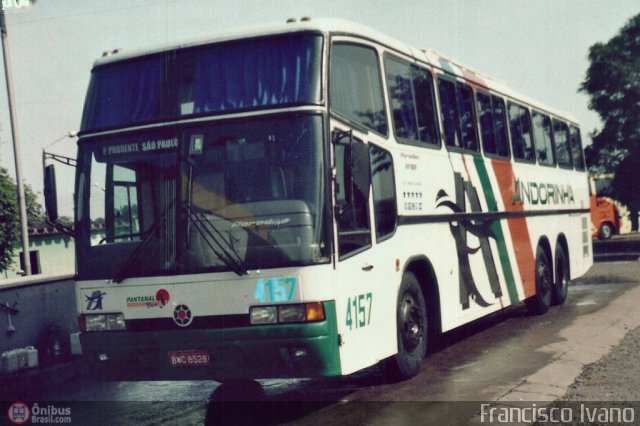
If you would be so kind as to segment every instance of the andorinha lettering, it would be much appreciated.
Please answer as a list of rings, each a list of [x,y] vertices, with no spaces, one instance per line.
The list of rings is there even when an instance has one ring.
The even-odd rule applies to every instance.
[[[131,153],[148,152],[171,149],[176,149],[178,146],[178,139],[175,138],[168,139],[150,140],[139,142],[134,142],[122,144],[109,145],[102,147],[102,153],[104,156],[119,155]]]
[[[526,182],[516,179],[514,185],[515,191],[513,197],[514,202],[528,203],[532,205],[567,204],[575,202],[573,191],[571,185],[565,185],[546,183]]]

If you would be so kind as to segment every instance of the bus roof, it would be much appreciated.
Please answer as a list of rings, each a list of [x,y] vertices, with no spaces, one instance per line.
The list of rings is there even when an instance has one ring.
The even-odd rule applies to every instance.
[[[312,18],[304,17],[297,19],[289,19],[285,22],[274,23],[229,30],[212,34],[211,36],[188,40],[182,42],[160,45],[152,48],[138,49],[126,52],[118,50],[104,52],[102,56],[94,62],[94,67],[162,52],[222,42],[279,34],[285,34],[306,31],[316,31],[324,34],[343,35],[349,35],[369,40],[387,47],[400,53],[413,58],[418,61],[439,69],[448,74],[468,81],[478,87],[495,92],[527,104],[536,109],[542,110],[577,124],[577,119],[570,114],[557,110],[514,91],[505,83],[463,65],[432,49],[418,49],[366,26],[342,19],[328,18]]]

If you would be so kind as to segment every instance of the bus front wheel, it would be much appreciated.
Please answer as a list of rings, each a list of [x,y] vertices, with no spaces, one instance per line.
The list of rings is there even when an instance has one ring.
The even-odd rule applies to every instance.
[[[539,246],[537,250],[535,265],[535,274],[536,294],[533,296],[525,300],[525,305],[529,313],[536,315],[545,314],[549,309],[551,302],[551,297],[552,289],[554,284],[552,268],[545,251]]]
[[[403,277],[398,294],[397,313],[397,337],[398,353],[388,360],[386,372],[387,378],[393,381],[406,380],[418,374],[427,349],[428,324],[426,303],[419,283],[413,273],[407,272]]]

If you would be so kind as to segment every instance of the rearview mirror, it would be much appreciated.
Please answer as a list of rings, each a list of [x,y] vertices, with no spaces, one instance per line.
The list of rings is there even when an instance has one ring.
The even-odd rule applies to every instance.
[[[51,164],[44,167],[44,188],[45,206],[47,217],[50,222],[56,222],[58,218],[57,193],[56,185],[55,170],[54,165]]]

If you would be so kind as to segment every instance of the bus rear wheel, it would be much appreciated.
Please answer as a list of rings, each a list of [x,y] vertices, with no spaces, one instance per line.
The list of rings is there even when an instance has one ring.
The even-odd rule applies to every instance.
[[[565,302],[567,295],[570,276],[568,259],[562,246],[558,245],[556,249],[555,262],[555,281],[552,290],[551,305],[560,305]]]
[[[427,308],[419,282],[413,273],[407,272],[403,277],[398,294],[397,313],[397,338],[398,350],[397,354],[387,360],[386,376],[391,381],[405,380],[415,376],[420,372],[422,362],[426,354],[428,330]]]
[[[547,256],[544,250],[539,246],[537,250],[535,266],[535,274],[536,294],[533,296],[525,300],[525,305],[529,313],[536,315],[545,314],[549,309],[551,302],[551,296],[553,285],[553,272]]]

